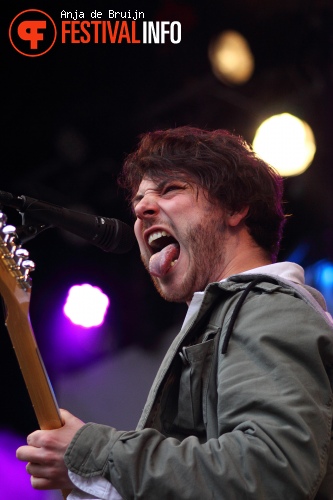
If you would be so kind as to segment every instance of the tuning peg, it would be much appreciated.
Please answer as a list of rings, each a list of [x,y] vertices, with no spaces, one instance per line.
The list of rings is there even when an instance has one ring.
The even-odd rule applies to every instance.
[[[26,259],[28,260],[23,260],[21,264],[21,267],[23,274],[24,281],[28,281],[30,273],[31,272],[35,270],[35,263],[31,260]]]
[[[20,244],[18,239],[18,235],[16,233],[16,227],[15,227],[11,225],[6,225],[2,230],[3,237],[3,241],[8,250],[9,253],[4,256],[7,258],[13,258],[15,253],[18,248],[20,248]]]
[[[2,230],[4,237],[3,239],[5,243],[6,243],[13,240],[15,238],[17,238],[16,229],[16,227],[11,225],[6,225]]]
[[[29,259],[29,253],[26,249],[22,248],[20,248],[15,251],[15,253],[14,258],[17,265],[20,269],[22,262],[28,259]]]
[[[7,218],[6,214],[0,211],[0,229],[1,229],[5,226],[7,222]]]

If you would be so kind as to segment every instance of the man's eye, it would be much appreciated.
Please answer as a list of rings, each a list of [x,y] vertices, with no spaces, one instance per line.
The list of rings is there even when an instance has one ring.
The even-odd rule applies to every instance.
[[[164,189],[164,194],[165,194],[172,191],[180,189],[182,189],[182,186],[178,185],[171,184],[167,186]]]

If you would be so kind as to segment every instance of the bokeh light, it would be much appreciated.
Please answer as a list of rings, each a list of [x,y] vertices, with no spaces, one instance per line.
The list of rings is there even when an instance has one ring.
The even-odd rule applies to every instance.
[[[333,316],[333,262],[327,259],[323,259],[316,262],[312,265],[305,268],[305,274],[306,282],[312,286],[316,288],[324,295],[327,304],[327,308]]]
[[[315,155],[316,147],[314,135],[309,125],[295,116],[288,113],[281,114],[272,116],[263,122],[259,127],[255,135],[253,142],[253,149],[260,157],[277,169],[281,176],[294,176],[303,173],[310,165]]]
[[[70,288],[64,308],[64,313],[75,325],[79,325],[85,328],[95,327],[101,325],[103,322],[109,306],[109,298],[104,294],[100,288],[92,286],[89,284],[83,284],[81,285],[76,285]]]
[[[237,31],[229,30],[223,32],[210,43],[208,53],[209,58],[213,72],[217,78],[226,83],[234,84],[238,85],[243,84],[250,79],[254,70],[254,58],[247,40]]]

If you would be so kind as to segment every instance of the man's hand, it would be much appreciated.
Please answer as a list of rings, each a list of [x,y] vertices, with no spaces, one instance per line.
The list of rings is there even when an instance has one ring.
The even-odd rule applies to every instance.
[[[48,489],[72,489],[73,485],[68,476],[68,470],[64,463],[64,456],[68,446],[75,434],[84,424],[83,422],[65,410],[60,410],[61,416],[64,423],[63,427],[53,430],[38,430],[34,432],[27,437],[28,446],[23,446],[18,449],[16,455],[19,460],[29,462],[26,468],[31,477],[31,483],[33,488],[41,490]]]

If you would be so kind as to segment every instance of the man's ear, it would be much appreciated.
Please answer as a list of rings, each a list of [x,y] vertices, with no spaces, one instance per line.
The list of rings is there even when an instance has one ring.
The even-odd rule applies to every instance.
[[[228,222],[229,226],[234,227],[236,227],[239,223],[243,221],[247,215],[249,210],[249,206],[247,206],[238,212],[234,212],[228,215]]]

